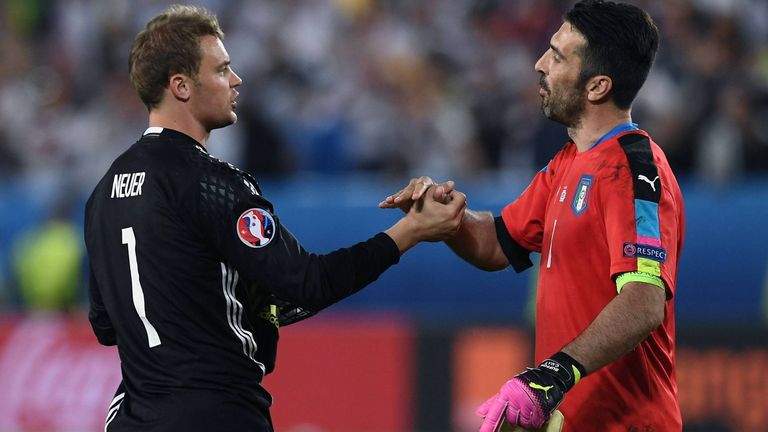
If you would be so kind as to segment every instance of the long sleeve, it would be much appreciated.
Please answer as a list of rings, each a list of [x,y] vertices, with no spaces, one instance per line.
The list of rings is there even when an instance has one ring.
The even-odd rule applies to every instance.
[[[99,289],[98,285],[91,269],[89,280],[89,319],[90,323],[99,343],[106,346],[112,346],[117,344],[115,331],[110,318],[105,308]]]

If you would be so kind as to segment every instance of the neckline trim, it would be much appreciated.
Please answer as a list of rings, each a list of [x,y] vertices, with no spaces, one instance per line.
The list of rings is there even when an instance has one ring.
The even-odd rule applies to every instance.
[[[145,137],[145,135],[154,134],[160,134],[163,132],[164,128],[162,127],[148,127],[143,134]]]
[[[639,130],[638,124],[633,122],[626,122],[618,125],[613,128],[596,141],[593,145],[588,148],[585,152],[591,150],[603,142],[612,138],[621,133],[628,131],[635,130]]]

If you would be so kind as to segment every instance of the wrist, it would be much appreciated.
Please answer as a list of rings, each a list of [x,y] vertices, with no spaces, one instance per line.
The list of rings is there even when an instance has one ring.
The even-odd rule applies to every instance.
[[[415,232],[413,221],[409,219],[407,215],[406,215],[395,223],[395,224],[384,232],[386,234],[395,242],[401,255],[418,243],[418,240]]]
[[[554,354],[540,364],[539,368],[554,376],[563,386],[563,392],[566,392],[579,382],[580,379],[586,375],[586,371],[583,365],[566,353],[561,351]]]

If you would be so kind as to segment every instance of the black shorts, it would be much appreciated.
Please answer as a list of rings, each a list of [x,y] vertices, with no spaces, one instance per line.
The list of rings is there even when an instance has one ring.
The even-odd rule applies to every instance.
[[[272,401],[253,401],[235,394],[213,391],[187,390],[170,393],[150,398],[136,398],[125,392],[122,383],[110,405],[106,419],[105,432],[175,432],[179,431],[192,432],[274,432],[268,407]]]

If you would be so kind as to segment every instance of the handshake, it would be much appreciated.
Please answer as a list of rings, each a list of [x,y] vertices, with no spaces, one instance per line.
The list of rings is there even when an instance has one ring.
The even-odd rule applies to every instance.
[[[379,208],[400,208],[406,215],[386,232],[394,239],[402,253],[417,243],[423,241],[434,242],[447,240],[453,238],[460,229],[466,208],[466,198],[465,194],[454,189],[454,183],[450,181],[437,185],[431,178],[424,176],[417,179],[412,179],[406,187],[398,192],[389,196],[379,204]]]

